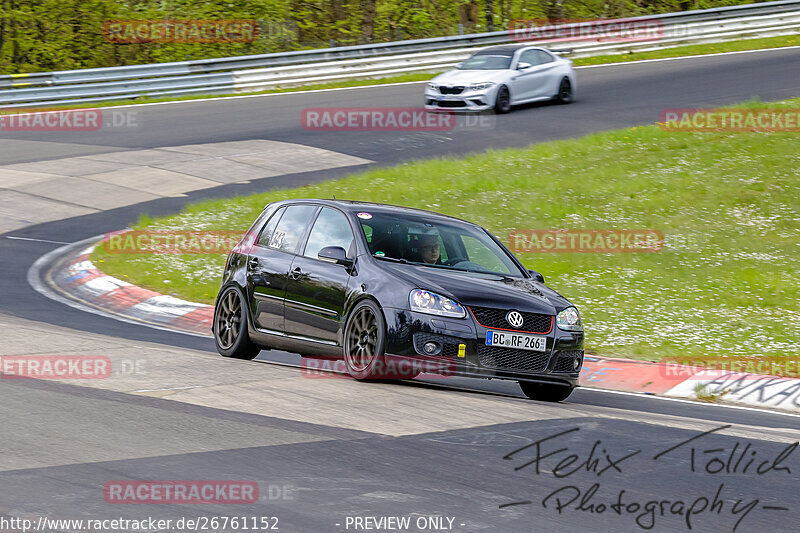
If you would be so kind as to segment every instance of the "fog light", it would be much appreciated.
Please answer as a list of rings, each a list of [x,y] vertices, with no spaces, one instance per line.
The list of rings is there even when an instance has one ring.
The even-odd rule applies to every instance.
[[[575,358],[574,361],[574,369],[577,370],[580,365],[580,360],[579,358]]]
[[[427,354],[432,354],[436,352],[438,348],[437,344],[433,342],[428,342],[424,344],[423,349]]]

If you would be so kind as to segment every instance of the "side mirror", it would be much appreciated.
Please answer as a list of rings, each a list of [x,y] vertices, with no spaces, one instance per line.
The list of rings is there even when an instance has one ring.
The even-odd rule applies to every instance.
[[[349,267],[353,265],[353,260],[348,258],[347,257],[344,248],[337,246],[329,246],[321,249],[318,253],[318,258],[324,261]]]
[[[463,63],[459,62],[454,65],[454,68],[459,69],[462,67]]]
[[[537,271],[533,270],[528,270],[528,273],[532,276],[535,281],[542,283],[544,283],[544,278],[542,274]]]
[[[533,66],[532,64],[528,63],[520,62],[522,63],[518,63],[517,68],[517,70],[524,70],[529,68]]]

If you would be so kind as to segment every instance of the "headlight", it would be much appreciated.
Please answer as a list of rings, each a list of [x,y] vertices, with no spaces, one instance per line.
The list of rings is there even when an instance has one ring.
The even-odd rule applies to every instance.
[[[429,89],[436,90],[437,90],[438,87],[437,84],[433,83],[428,83],[427,85]]]
[[[437,294],[420,289],[413,289],[409,295],[409,304],[412,311],[449,317],[462,318],[466,316],[465,308],[453,300]]]
[[[495,83],[491,82],[485,82],[487,83],[482,83],[474,84],[470,85],[470,89],[475,91],[480,90],[484,90],[489,88],[495,85]]]
[[[583,331],[581,320],[576,308],[572,307],[569,307],[559,312],[556,318],[556,322],[559,329],[566,331]]]

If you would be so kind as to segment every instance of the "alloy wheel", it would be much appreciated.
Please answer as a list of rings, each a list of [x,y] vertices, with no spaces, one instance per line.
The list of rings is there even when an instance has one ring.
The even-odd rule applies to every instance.
[[[232,348],[239,336],[242,325],[242,312],[240,299],[235,290],[229,290],[223,295],[217,315],[216,322],[216,327],[217,339],[221,348],[226,350]]]
[[[365,306],[357,310],[350,323],[347,333],[347,339],[345,355],[348,359],[350,367],[357,372],[365,372],[372,363],[378,352],[378,323],[377,318],[370,308]]]

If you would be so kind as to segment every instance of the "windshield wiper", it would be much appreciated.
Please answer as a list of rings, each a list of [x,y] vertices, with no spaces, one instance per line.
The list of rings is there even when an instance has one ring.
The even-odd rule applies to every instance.
[[[467,270],[457,269],[447,265],[433,264],[421,262],[411,261],[405,259],[397,258],[386,256],[380,256],[372,255],[377,259],[398,263],[405,264],[410,264],[418,266],[423,266],[441,268],[449,269],[450,270],[465,271]]]
[[[420,262],[413,262],[412,264],[419,266],[423,266],[435,268],[446,269],[452,271],[458,272],[477,273],[481,273],[481,271],[465,269],[463,268],[457,268],[451,265],[440,264]]]

